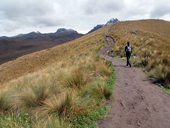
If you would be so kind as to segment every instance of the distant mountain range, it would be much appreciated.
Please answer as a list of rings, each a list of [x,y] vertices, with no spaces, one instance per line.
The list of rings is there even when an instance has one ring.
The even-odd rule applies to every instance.
[[[102,24],[96,25],[93,29],[88,32],[89,33],[91,33],[105,26],[119,22],[120,22],[117,18],[113,18],[109,20],[106,24]]]
[[[25,34],[20,34],[16,36],[10,37],[0,37],[0,40],[6,40],[8,41],[13,40],[11,41],[16,40],[28,40],[26,41],[30,40],[29,41],[41,40],[46,41],[44,40],[51,41],[55,41],[59,42],[63,41],[63,38],[69,37],[70,39],[70,36],[72,40],[72,38],[76,38],[81,36],[84,34],[80,34],[76,31],[72,29],[69,29],[62,28],[58,29],[55,33],[47,33],[43,34],[39,32],[32,32]]]
[[[50,48],[57,45],[70,41],[80,37],[84,35],[82,34],[81,34],[74,30],[70,29],[60,28],[54,33],[49,33],[43,34],[39,32],[33,32],[26,34],[20,34],[16,36],[12,37],[0,37],[0,64],[1,64],[10,60],[12,60],[23,55],[41,50],[45,49]]]
[[[0,64],[4,63],[11,60],[16,59],[16,58],[24,55],[27,54],[41,50],[53,47],[57,45],[62,44],[69,41],[76,39],[82,36],[84,36],[83,35],[72,29],[59,28],[55,33],[45,33],[45,34],[38,32],[31,32],[27,34],[20,34],[16,36],[10,37],[4,37],[6,36],[0,37]],[[119,22],[120,21],[116,18],[114,18],[110,20],[105,24],[103,24],[95,26],[92,30],[90,30],[87,34],[95,31],[107,25]]]

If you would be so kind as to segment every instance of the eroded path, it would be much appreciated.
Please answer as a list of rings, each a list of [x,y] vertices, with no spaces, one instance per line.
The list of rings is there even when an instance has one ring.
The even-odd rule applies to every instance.
[[[117,76],[116,89],[113,97],[111,101],[112,109],[107,118],[100,122],[99,123],[99,127],[102,128],[170,128],[170,95],[169,95],[164,92],[158,87],[150,82],[142,70],[138,68],[133,67],[131,68],[125,66],[125,62],[120,59],[116,58],[109,57],[107,54],[108,50],[114,45],[114,41],[112,38],[108,37],[106,39],[108,43],[105,48],[104,47],[101,51],[101,56],[110,61],[112,61],[114,67],[116,71]]]

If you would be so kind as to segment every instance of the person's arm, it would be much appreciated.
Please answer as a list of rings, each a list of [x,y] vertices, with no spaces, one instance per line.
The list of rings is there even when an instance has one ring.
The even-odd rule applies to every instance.
[[[125,46],[125,53],[127,50],[127,46]]]

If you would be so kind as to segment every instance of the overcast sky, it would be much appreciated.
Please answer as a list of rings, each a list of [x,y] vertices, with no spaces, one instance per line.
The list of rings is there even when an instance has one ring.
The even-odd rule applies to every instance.
[[[113,18],[117,18],[120,20],[124,20],[145,19],[152,18],[170,20],[170,0],[0,0],[0,36],[12,36],[21,33],[27,33],[33,31],[39,31],[43,33],[51,32],[55,32],[58,28],[62,27],[71,28],[83,33],[87,32],[96,25],[99,24],[106,23],[109,19]]]

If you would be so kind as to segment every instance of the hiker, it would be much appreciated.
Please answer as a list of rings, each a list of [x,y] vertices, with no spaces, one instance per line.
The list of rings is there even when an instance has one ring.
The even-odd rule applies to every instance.
[[[126,55],[127,61],[127,62],[126,66],[130,66],[131,67],[130,59],[132,51],[132,49],[130,43],[131,42],[127,42],[127,44],[125,48]]]

